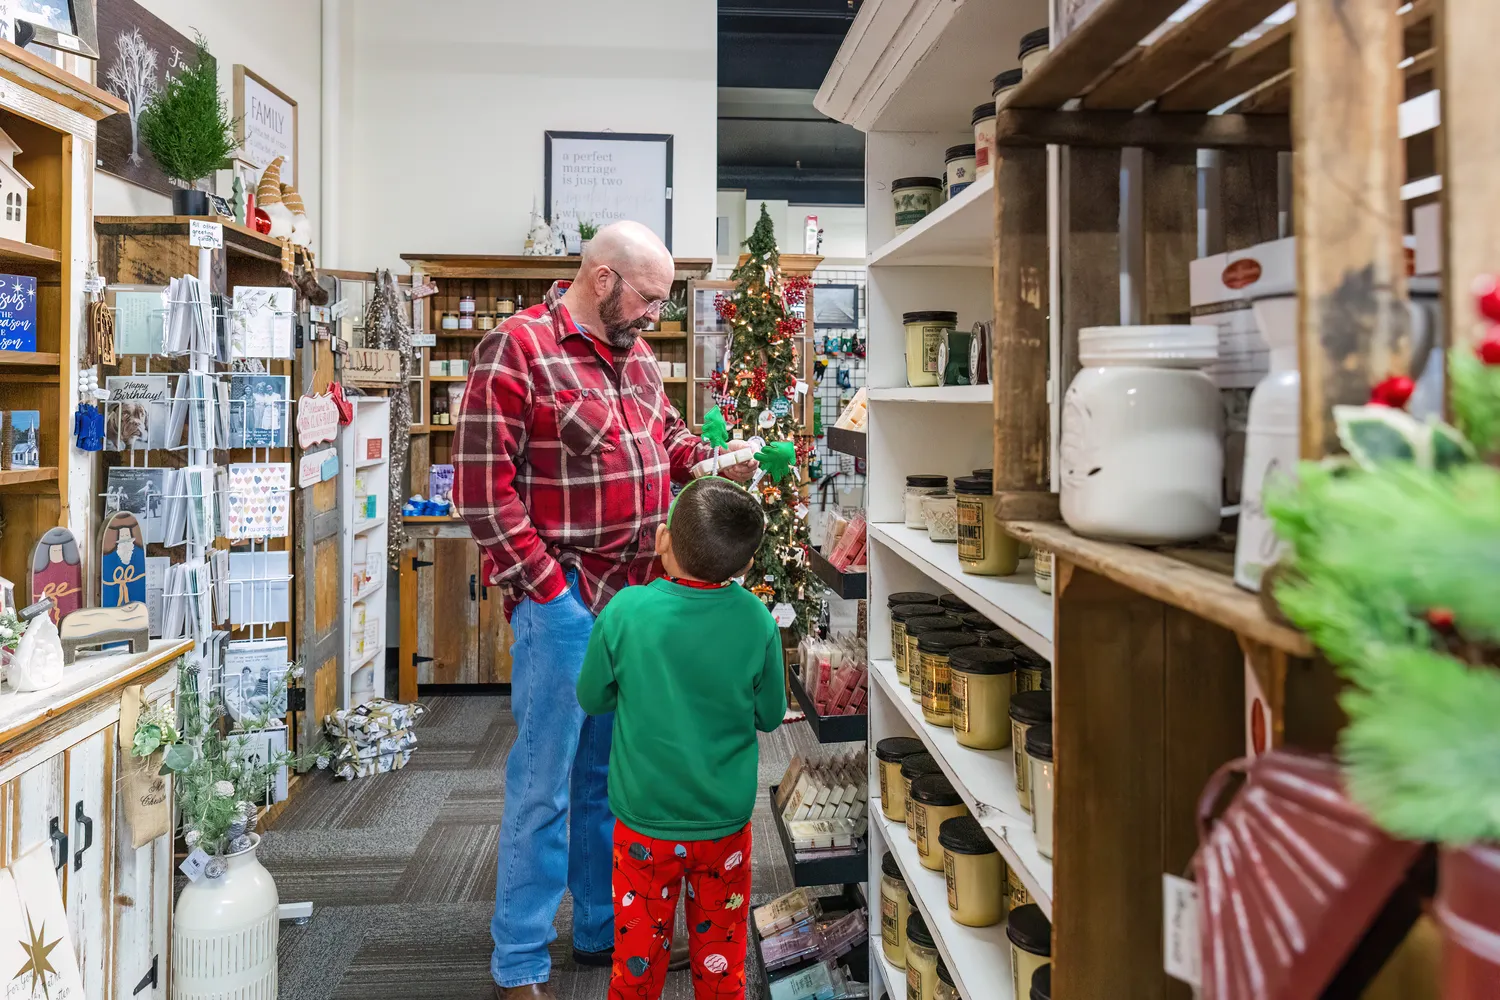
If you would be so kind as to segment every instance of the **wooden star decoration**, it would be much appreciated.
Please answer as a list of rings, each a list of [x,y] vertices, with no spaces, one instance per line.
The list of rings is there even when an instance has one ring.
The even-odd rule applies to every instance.
[[[29,910],[27,916],[28,929],[30,940],[19,943],[28,960],[25,965],[13,975],[12,980],[18,980],[29,973],[31,977],[30,993],[34,996],[38,982],[42,986],[43,996],[48,996],[46,974],[57,975],[57,970],[50,964],[50,954],[61,942],[61,936],[49,944],[45,943],[45,923],[39,929],[34,925]]]

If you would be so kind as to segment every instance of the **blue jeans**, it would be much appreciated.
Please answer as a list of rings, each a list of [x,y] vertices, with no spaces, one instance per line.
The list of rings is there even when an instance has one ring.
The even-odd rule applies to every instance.
[[[575,688],[595,618],[579,596],[576,574],[570,571],[568,591],[545,605],[525,598],[512,614],[512,710],[519,732],[506,764],[506,782],[500,834],[491,970],[495,982],[505,988],[548,981],[551,968],[548,946],[555,938],[554,922],[565,886],[573,896],[573,942],[578,950],[599,951],[613,946],[611,837],[614,821],[607,799],[607,774],[613,715],[588,717],[576,701]]]

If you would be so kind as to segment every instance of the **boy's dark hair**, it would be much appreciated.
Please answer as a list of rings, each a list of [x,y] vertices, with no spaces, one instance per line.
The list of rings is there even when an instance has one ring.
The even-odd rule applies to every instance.
[[[765,532],[765,518],[760,502],[739,485],[724,479],[707,478],[692,483],[681,492],[671,508],[668,524],[672,539],[672,550],[682,569],[696,578],[715,583],[722,583],[741,573],[759,548]]]

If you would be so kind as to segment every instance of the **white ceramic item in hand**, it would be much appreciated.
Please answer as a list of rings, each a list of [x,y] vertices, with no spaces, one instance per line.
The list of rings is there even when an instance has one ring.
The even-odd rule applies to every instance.
[[[62,678],[64,668],[62,647],[58,631],[49,614],[41,614],[31,620],[21,638],[8,671],[8,678],[13,690],[23,692],[44,690],[58,683]]]

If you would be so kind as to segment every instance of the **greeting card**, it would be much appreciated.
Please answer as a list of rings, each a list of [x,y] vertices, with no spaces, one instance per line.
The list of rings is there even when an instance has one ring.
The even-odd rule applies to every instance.
[[[291,463],[236,463],[229,466],[226,488],[225,537],[232,539],[244,539],[287,536],[289,530],[291,495]]]

